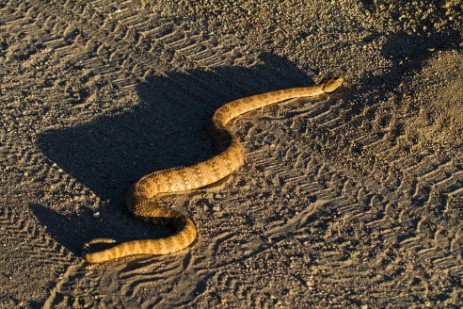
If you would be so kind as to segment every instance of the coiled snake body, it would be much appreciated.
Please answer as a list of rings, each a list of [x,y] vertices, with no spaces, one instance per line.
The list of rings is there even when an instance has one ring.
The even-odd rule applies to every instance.
[[[343,81],[342,77],[336,77],[316,86],[287,89],[269,92],[232,101],[217,109],[214,114],[212,120],[214,132],[217,136],[226,135],[232,139],[227,148],[217,155],[205,161],[190,166],[167,169],[149,173],[136,182],[129,191],[126,200],[126,206],[135,217],[157,224],[172,226],[176,229],[175,233],[167,238],[139,240],[124,242],[99,251],[89,250],[93,245],[103,243],[115,243],[112,239],[101,238],[92,240],[84,245],[83,255],[84,259],[91,263],[100,263],[126,256],[143,254],[152,255],[161,255],[179,251],[187,247],[195,240],[197,232],[194,222],[186,215],[178,211],[158,206],[157,198],[161,195],[172,194],[204,187],[220,180],[237,170],[244,163],[244,152],[239,140],[226,127],[228,122],[238,116],[250,111],[266,106],[294,98],[316,96],[333,91],[341,85]]]

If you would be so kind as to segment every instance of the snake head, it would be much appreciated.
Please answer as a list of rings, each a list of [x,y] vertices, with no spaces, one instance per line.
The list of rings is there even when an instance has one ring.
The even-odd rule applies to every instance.
[[[336,77],[334,77],[325,82],[323,86],[323,90],[326,94],[327,93],[334,91],[336,89],[343,83],[344,79],[340,76]]]

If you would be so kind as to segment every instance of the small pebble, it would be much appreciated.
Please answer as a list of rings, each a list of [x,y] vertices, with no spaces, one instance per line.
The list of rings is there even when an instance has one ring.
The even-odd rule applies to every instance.
[[[440,3],[440,7],[446,9],[450,8],[451,4],[450,1],[441,1]]]
[[[309,290],[312,290],[314,288],[316,284],[314,279],[312,278],[314,277],[310,277],[306,282],[306,285]]]

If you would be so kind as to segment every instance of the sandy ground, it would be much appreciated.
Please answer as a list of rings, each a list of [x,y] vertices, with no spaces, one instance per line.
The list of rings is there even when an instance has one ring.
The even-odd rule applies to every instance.
[[[463,307],[463,102],[463,11],[461,1],[237,1],[234,5],[203,0],[194,5],[184,1],[76,1],[0,0],[0,150],[1,154],[0,223],[0,308],[181,307],[353,307],[368,308]],[[169,235],[170,229],[137,222],[126,210],[122,200],[129,185],[147,172],[197,162],[215,154],[205,130],[213,110],[230,100],[274,89],[315,84],[333,75],[342,75],[347,82],[338,92],[312,100],[299,100],[247,114],[232,124],[246,150],[246,165],[220,186],[168,198],[164,201],[189,213],[199,227],[199,238],[192,247],[176,255],[124,259],[100,265],[90,265],[80,258],[81,244],[96,237],[112,237],[122,240]]]

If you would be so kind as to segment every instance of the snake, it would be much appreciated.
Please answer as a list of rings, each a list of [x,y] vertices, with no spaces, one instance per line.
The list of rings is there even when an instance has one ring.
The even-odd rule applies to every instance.
[[[185,213],[160,205],[160,198],[166,195],[177,194],[208,186],[225,178],[240,168],[244,163],[244,149],[239,140],[227,127],[231,120],[248,112],[270,105],[298,98],[319,96],[333,91],[339,87],[344,81],[342,77],[333,77],[320,84],[312,86],[277,90],[238,99],[227,103],[216,110],[212,116],[211,135],[215,141],[222,141],[226,137],[228,141],[218,154],[204,161],[189,166],[175,167],[148,173],[132,185],[127,194],[126,205],[130,213],[135,217],[154,224],[170,226],[176,231],[164,238],[134,240],[116,244],[115,240],[107,238],[100,238],[94,239],[84,244],[82,252],[83,258],[90,263],[101,263],[133,255],[163,255],[178,252],[190,246],[195,240],[197,236],[197,228],[192,219]],[[102,243],[106,248],[100,248]]]

